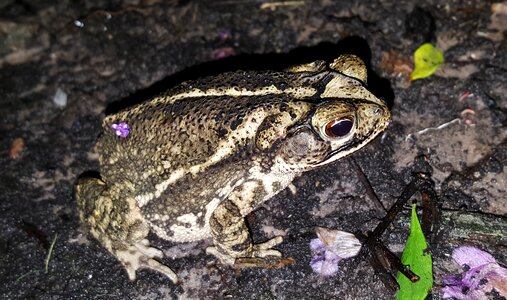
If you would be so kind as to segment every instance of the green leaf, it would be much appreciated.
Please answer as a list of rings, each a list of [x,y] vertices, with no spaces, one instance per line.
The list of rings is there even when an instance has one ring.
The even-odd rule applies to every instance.
[[[410,232],[402,257],[402,264],[410,266],[410,270],[417,274],[420,278],[417,282],[413,283],[406,277],[399,272],[397,276],[397,281],[400,287],[396,297],[397,300],[403,300],[408,299],[412,300],[425,299],[429,291],[432,287],[433,282],[432,265],[432,258],[429,252],[426,252],[427,244],[418,219],[417,216],[415,203],[412,208],[412,215]]]
[[[421,79],[429,76],[433,74],[444,62],[444,58],[442,52],[429,43],[425,43],[416,50],[414,54],[414,62],[415,66],[413,71],[410,76],[411,80]]]

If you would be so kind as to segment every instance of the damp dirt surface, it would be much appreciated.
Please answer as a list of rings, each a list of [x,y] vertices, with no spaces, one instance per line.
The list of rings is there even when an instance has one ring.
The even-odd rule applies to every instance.
[[[505,229],[507,225],[507,81],[507,4],[488,1],[286,1],[278,2],[248,1],[135,1],[27,1],[0,0],[0,166],[0,299],[392,299],[392,295],[364,256],[342,261],[336,276],[325,278],[311,270],[310,240],[316,238],[315,227],[367,232],[373,229],[385,212],[381,208],[390,206],[416,172],[431,171],[442,213],[440,228],[431,247],[434,263],[435,287],[431,290],[433,299],[441,299],[441,275],[458,273],[459,269],[449,256],[457,246],[472,245],[490,252],[502,264],[507,264]],[[184,80],[240,69],[277,69],[318,59],[330,60],[342,53],[355,53],[365,60],[369,68],[369,86],[374,93],[389,102],[394,119],[384,135],[350,157],[298,177],[293,183],[295,188],[284,190],[247,217],[254,241],[260,242],[281,233],[285,241],[277,247],[295,263],[280,269],[235,269],[224,266],[203,251],[210,241],[174,245],[150,234],[153,245],[163,250],[167,258],[160,260],[173,268],[182,281],[176,286],[164,276],[148,270],[139,271],[135,282],[130,282],[122,265],[83,228],[79,221],[74,193],[75,182],[82,172],[98,171],[97,155],[93,150],[103,116],[146,100]],[[445,63],[433,76],[410,82],[413,52],[426,41],[432,43],[444,53]],[[400,256],[408,233],[409,206],[382,237],[390,249]]]

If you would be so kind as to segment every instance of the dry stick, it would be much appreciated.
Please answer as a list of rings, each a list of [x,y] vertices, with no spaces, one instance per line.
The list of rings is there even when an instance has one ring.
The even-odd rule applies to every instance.
[[[422,194],[424,208],[430,212],[423,216],[423,230],[425,235],[430,235],[429,230],[434,228],[438,217],[438,212],[435,206],[436,204],[436,194],[433,189],[433,184],[427,175],[423,173],[417,173],[415,177],[403,191],[386,215],[377,226],[372,233],[365,237],[363,234],[355,234],[362,241],[365,246],[363,249],[367,249],[366,254],[371,264],[377,269],[384,270],[388,269],[400,272],[413,282],[417,281],[419,277],[409,269],[409,267],[402,264],[401,260],[382,244],[380,238],[387,228],[401,211],[407,202],[416,192],[420,191]],[[393,276],[384,272],[381,278],[384,284],[394,291],[398,286]],[[426,224],[434,220],[435,224]],[[435,205],[431,206],[432,202]]]

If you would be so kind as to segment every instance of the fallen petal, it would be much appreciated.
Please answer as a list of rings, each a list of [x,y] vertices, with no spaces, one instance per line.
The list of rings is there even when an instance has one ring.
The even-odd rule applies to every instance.
[[[351,233],[338,230],[333,230],[319,227],[315,230],[319,238],[323,242],[326,247],[326,249],[334,253],[342,258],[349,258],[357,255],[361,248],[361,244],[359,240]]]
[[[314,239],[312,239],[310,243],[310,249],[314,252],[324,252],[325,250],[325,246],[323,242],[318,238]]]
[[[454,250],[452,257],[460,266],[464,267],[465,265],[471,268],[473,268],[490,263],[495,263],[496,261],[494,257],[490,254],[475,247],[469,246],[463,246]]]
[[[314,272],[324,277],[330,277],[335,275],[338,271],[338,263],[334,261],[328,261],[324,259],[321,257],[318,258],[313,260],[313,258],[310,264]]]
[[[314,272],[319,274],[324,277],[329,277],[335,275],[339,269],[338,264],[342,259],[351,257],[357,255],[361,247],[359,240],[352,234],[342,231],[323,228],[317,228],[316,230],[318,237],[317,239],[312,239],[310,243],[310,249],[311,247],[313,257],[310,264]]]
[[[474,247],[469,246],[465,246],[456,249],[453,253],[453,259],[461,266],[467,270],[459,275],[446,275],[442,277],[442,281],[446,286],[442,289],[444,298],[467,299],[472,300],[489,299],[491,295],[496,294],[501,296],[507,299],[507,269],[499,265],[491,254]]]

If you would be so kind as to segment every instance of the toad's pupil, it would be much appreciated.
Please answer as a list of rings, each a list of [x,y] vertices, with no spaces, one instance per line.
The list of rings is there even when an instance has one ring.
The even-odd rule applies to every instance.
[[[330,137],[341,137],[347,135],[351,130],[353,126],[353,122],[351,120],[347,119],[343,119],[341,120],[334,120],[330,122],[326,125],[326,134]]]

